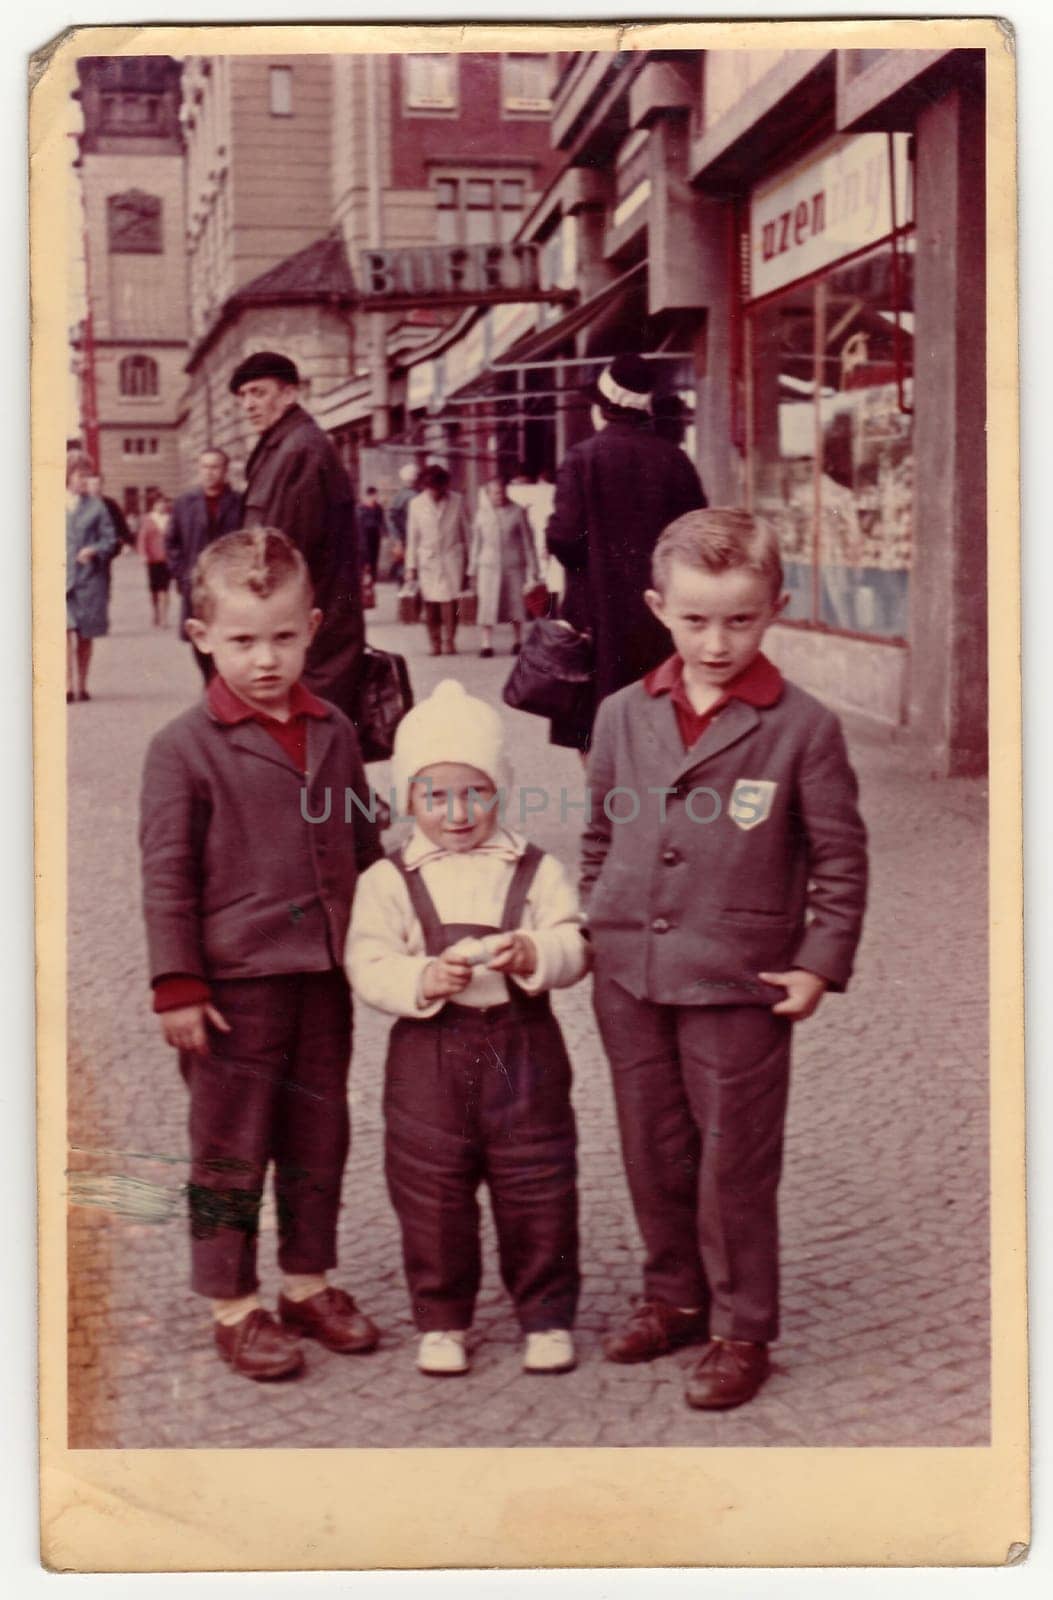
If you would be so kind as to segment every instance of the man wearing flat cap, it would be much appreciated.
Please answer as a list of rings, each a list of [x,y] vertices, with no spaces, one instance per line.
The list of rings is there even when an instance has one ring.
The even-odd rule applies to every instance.
[[[552,743],[585,751],[589,747],[594,712],[604,698],[646,674],[670,654],[669,635],[649,610],[642,596],[651,583],[650,558],[661,531],[683,513],[707,505],[697,471],[685,452],[655,431],[653,412],[655,365],[636,354],[615,355],[588,391],[594,435],[570,448],[558,469],[554,508],[545,533],[548,549],[566,569],[566,588],[560,615],[578,629],[592,633],[595,663],[594,702],[573,722],[551,724]]]
[[[308,652],[304,681],[311,690],[334,703],[353,719],[358,668],[364,643],[364,630],[353,488],[330,439],[298,402],[299,372],[288,355],[264,350],[247,357],[234,371],[228,387],[238,398],[246,419],[259,438],[247,464],[241,527],[277,527],[297,545],[308,564],[323,622]]]

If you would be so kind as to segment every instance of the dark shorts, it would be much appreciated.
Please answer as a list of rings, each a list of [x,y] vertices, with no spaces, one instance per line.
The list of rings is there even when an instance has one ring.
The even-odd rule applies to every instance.
[[[166,562],[149,562],[147,566],[148,586],[151,594],[167,592],[171,581],[171,576]]]

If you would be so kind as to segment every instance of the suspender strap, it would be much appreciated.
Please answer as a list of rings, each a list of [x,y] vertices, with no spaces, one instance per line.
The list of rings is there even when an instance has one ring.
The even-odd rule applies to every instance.
[[[422,927],[426,951],[429,956],[438,956],[442,951],[446,942],[443,933],[443,926],[433,901],[423,881],[419,871],[410,872],[406,869],[401,851],[396,851],[388,857],[402,875],[414,911]]]
[[[543,856],[542,849],[529,842],[517,863],[509,886],[500,926],[502,931],[515,931],[520,925],[527,896]]]
[[[427,953],[434,956],[440,954],[446,942],[443,924],[419,871],[410,872],[406,868],[401,851],[395,851],[388,858],[402,875],[414,911],[421,924]],[[528,894],[544,853],[534,844],[528,843],[524,852],[516,864],[507,893],[500,926],[501,931],[513,931],[519,927]]]

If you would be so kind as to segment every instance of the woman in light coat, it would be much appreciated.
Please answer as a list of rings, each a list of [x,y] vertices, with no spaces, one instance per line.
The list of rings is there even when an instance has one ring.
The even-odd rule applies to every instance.
[[[457,601],[463,588],[469,536],[468,516],[462,496],[449,490],[450,476],[445,468],[435,465],[425,469],[420,478],[421,490],[410,503],[407,519],[406,579],[419,581],[425,622],[428,630],[432,655],[456,654]]]
[[[509,499],[504,480],[496,476],[482,489],[475,518],[468,567],[468,577],[476,582],[478,593],[478,621],[482,630],[481,657],[492,657],[493,626],[499,622],[511,622],[513,631],[513,654],[519,653],[523,620],[527,619],[523,593],[526,586],[541,581],[533,535],[525,510]]]
[[[89,700],[87,681],[94,639],[108,633],[109,566],[119,547],[118,535],[108,510],[100,499],[87,493],[88,480],[95,470],[89,458],[78,456],[71,459],[67,468],[66,549],[67,651],[67,702]]]

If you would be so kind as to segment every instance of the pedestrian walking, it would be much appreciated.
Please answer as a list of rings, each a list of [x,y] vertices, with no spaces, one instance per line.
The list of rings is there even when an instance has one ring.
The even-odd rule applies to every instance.
[[[579,1286],[574,1118],[570,1102],[571,1065],[547,992],[579,981],[588,966],[576,894],[560,862],[499,824],[497,808],[510,780],[499,713],[446,679],[399,724],[393,758],[393,790],[414,819],[406,847],[369,869],[355,894],[347,967],[356,993],[368,1003],[399,1018],[391,1031],[385,1076],[386,1176],[400,1226],[413,1316],[421,1335],[416,1363],[428,1375],[458,1375],[469,1370],[466,1343],[481,1277],[477,1192],[483,1180],[489,1185],[503,1275],[525,1337],[523,1367],[530,1373],[558,1373],[574,1366],[573,1326]]]
[[[67,703],[89,701],[88,678],[94,640],[107,634],[109,625],[109,567],[118,547],[118,535],[103,501],[88,492],[88,484],[95,471],[89,457],[73,456],[67,464],[67,492],[66,507]]]
[[[420,479],[421,491],[409,503],[407,518],[406,579],[419,581],[425,622],[428,631],[431,655],[456,654],[457,601],[463,589],[470,533],[463,496],[450,490],[450,473],[438,464],[425,467]]]
[[[240,1375],[262,1381],[302,1370],[301,1336],[344,1354],[374,1349],[378,1330],[327,1276],[336,1263],[336,1227],[349,1138],[347,1087],[351,1040],[351,1002],[342,962],[356,876],[381,856],[376,828],[366,815],[368,792],[355,732],[343,713],[308,690],[301,679],[309,645],[321,623],[302,554],[276,529],[228,534],[207,547],[195,567],[190,637],[215,658],[216,674],[202,700],[155,735],[146,756],[141,801],[143,896],[154,1007],[190,1090],[190,1200],[192,1288],[211,1301],[218,1354]],[[282,1289],[277,1322],[257,1299],[256,1240],[265,1176],[274,1163]],[[352,792],[359,802],[345,824],[343,798]]]
[[[625,1170],[646,1255],[643,1300],[604,1344],[611,1362],[647,1361],[683,1344],[706,1341],[686,1384],[686,1403],[700,1409],[726,1409],[750,1401],[769,1372],[769,1346],[779,1332],[777,1212],[792,1027],[814,1014],[825,992],[843,990],[849,979],[863,919],[867,875],[865,831],[857,809],[857,786],[836,715],[783,677],[761,651],[765,631],[786,605],[778,544],[773,531],[740,510],[690,512],[667,528],[656,546],[647,604],[672,638],[675,652],[646,677],[608,697],[599,708],[588,768],[591,805],[583,834],[581,883],[595,959],[594,1011],[611,1066]]]
[[[354,495],[347,475],[329,438],[299,403],[299,374],[294,362],[283,353],[264,351],[250,356],[231,374],[230,389],[239,399],[247,421],[259,437],[248,462],[242,512],[242,527],[267,526],[280,529],[300,550],[308,564],[317,605],[324,619],[310,645],[304,675],[305,684],[315,693],[335,703],[352,719],[356,712],[359,667],[365,638]]]
[[[705,506],[706,500],[696,469],[681,449],[655,434],[651,420],[654,366],[633,354],[615,357],[590,391],[594,435],[570,449],[558,470],[554,509],[546,531],[547,547],[567,572],[560,615],[578,630],[592,634],[595,660],[594,707],[573,722],[551,725],[554,744],[587,750],[595,707],[607,696],[655,667],[668,651],[668,638],[641,598],[649,584],[650,557],[662,529],[686,511]]]
[[[134,547],[135,536],[118,502],[104,493],[104,480],[97,471],[88,477],[87,492],[102,501],[109,514],[118,538],[119,543],[110,564],[112,570],[112,561],[118,557],[125,546]]]
[[[203,550],[218,538],[240,526],[241,498],[227,482],[229,460],[224,450],[209,445],[198,456],[199,485],[175,499],[165,542],[166,561],[181,598],[180,637],[190,639],[185,627],[191,613],[190,604],[191,584],[194,567]],[[195,660],[207,685],[214,671],[211,656],[203,653],[190,641]]]
[[[137,549],[145,564],[154,626],[167,627],[169,593],[171,578],[166,557],[166,545],[171,516],[171,502],[162,494],[158,494],[152,501],[140,524],[137,536]]]
[[[512,654],[518,654],[521,645],[522,625],[527,615],[524,598],[525,587],[541,580],[532,531],[525,511],[509,498],[505,482],[500,476],[494,476],[481,491],[473,524],[467,571],[469,580],[476,584],[478,599],[477,621],[481,628],[481,657],[493,657],[493,625],[504,622],[511,623],[513,636]]]
[[[358,509],[358,525],[363,547],[364,558],[373,582],[377,582],[380,545],[387,526],[386,514],[375,486],[368,486],[365,492],[365,499]]]

